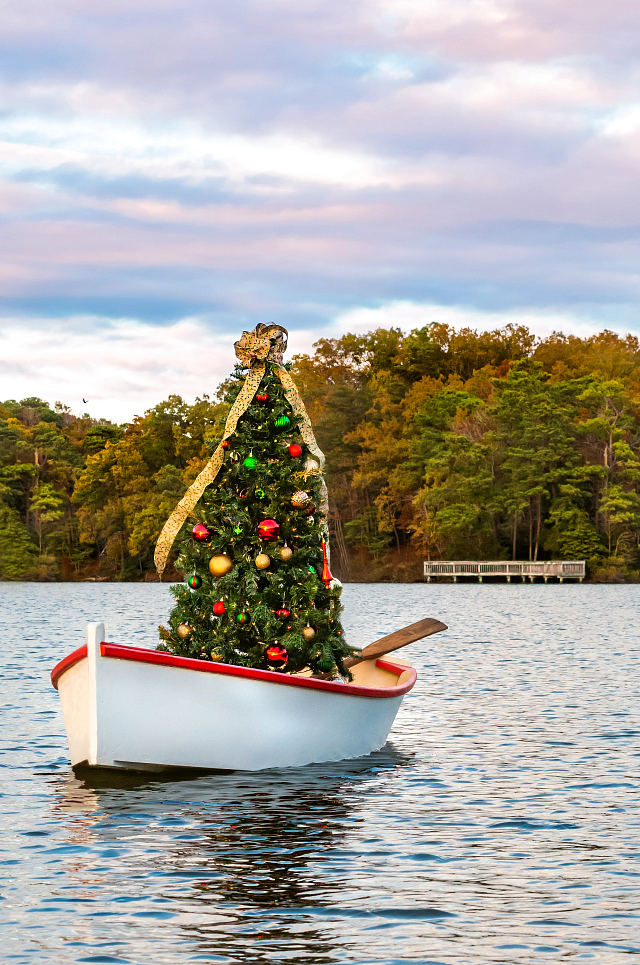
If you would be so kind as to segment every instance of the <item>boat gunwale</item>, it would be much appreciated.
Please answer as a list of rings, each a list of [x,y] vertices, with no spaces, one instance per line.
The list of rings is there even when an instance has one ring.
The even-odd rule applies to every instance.
[[[260,680],[281,685],[299,687],[340,694],[344,696],[356,696],[372,698],[390,698],[404,695],[412,689],[417,679],[416,669],[396,664],[389,660],[377,658],[376,666],[398,676],[409,669],[410,677],[401,684],[390,687],[371,687],[290,675],[274,672],[225,664],[212,661],[181,657],[161,651],[106,642],[101,642],[100,647],[101,656],[184,669]],[[86,644],[61,659],[51,672],[51,681],[54,688],[58,690],[58,681],[62,674],[88,655],[88,649]]]
[[[58,681],[62,674],[83,659],[88,657],[88,645],[85,644],[70,653],[59,661],[53,669],[50,674],[52,686],[57,690],[58,688]]]

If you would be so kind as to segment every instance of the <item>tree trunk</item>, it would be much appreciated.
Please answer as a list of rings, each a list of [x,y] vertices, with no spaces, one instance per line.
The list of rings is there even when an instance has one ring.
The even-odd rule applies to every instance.
[[[497,542],[499,541],[498,536],[498,532],[496,518],[495,513],[491,512],[490,511],[489,516],[493,535]]]
[[[517,513],[515,513],[513,523],[513,549],[512,558],[515,562],[516,558],[516,550],[517,528]]]
[[[619,547],[620,541],[624,538],[629,534],[622,532],[624,533],[621,533],[616,542],[615,555],[616,559],[618,557]]]
[[[533,560],[532,559],[532,554],[533,532],[533,511],[531,498],[529,498],[529,561]]]
[[[535,546],[534,557],[534,561],[537,561],[538,557],[539,542],[540,538],[541,524],[541,494],[537,494],[537,524]]]

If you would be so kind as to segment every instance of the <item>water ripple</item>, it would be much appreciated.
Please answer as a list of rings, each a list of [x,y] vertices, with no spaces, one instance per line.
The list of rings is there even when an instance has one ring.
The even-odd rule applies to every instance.
[[[439,617],[452,630],[406,649],[419,671],[418,685],[405,700],[387,747],[365,759],[304,768],[216,775],[178,781],[102,772],[75,775],[69,768],[58,697],[48,681],[52,665],[82,643],[86,620],[105,619],[110,639],[149,647],[171,603],[166,585],[52,585],[0,584],[0,624],[2,645],[1,771],[3,956],[8,963],[54,965],[87,962],[182,965],[187,962],[430,965],[506,965],[586,959],[604,965],[640,961],[638,765],[640,606],[636,587],[451,585],[346,586],[346,622],[351,642],[360,645],[426,615]]]

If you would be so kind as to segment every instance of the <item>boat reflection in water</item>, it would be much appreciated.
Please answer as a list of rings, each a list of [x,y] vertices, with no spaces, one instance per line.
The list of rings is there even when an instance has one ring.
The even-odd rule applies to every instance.
[[[171,946],[191,944],[194,956],[210,961],[272,962],[292,956],[315,962],[335,962],[338,943],[351,940],[337,931],[337,921],[350,914],[367,914],[350,905],[363,882],[349,881],[349,837],[364,817],[370,792],[375,794],[391,770],[411,766],[411,758],[388,745],[368,758],[282,770],[209,775],[177,782],[116,771],[87,770],[57,785],[56,815],[67,824],[71,841],[83,850],[68,855],[66,874],[74,893],[99,902],[103,917],[87,917],[78,923],[80,943],[107,950],[112,959],[171,961]]]

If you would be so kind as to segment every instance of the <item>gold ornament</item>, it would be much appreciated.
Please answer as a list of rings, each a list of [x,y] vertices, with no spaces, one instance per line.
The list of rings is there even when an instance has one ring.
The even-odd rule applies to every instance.
[[[191,633],[191,629],[188,625],[182,624],[178,626],[177,631],[178,636],[182,639],[186,639]]]
[[[303,507],[308,504],[311,500],[309,494],[305,492],[300,490],[300,491],[295,492],[291,498],[291,503],[294,507],[299,508]]]
[[[305,626],[302,631],[302,636],[306,642],[310,642],[314,637],[316,632],[313,627],[309,626]]]
[[[261,553],[255,559],[255,564],[258,569],[262,570],[268,568],[271,562],[270,558],[267,554]]]
[[[209,570],[214,577],[221,577],[228,573],[233,567],[233,562],[227,554],[220,554],[211,558],[209,562]]]
[[[291,548],[285,545],[280,550],[280,559],[283,561],[287,561],[291,559],[293,555],[293,552]]]

